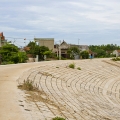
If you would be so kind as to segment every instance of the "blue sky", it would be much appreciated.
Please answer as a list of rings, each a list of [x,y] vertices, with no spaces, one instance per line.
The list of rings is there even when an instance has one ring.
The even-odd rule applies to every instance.
[[[110,44],[115,44],[120,45],[120,1],[118,0],[91,0],[93,1],[87,0],[0,0],[0,32],[4,32],[6,39],[10,40],[19,46],[24,46],[25,44],[24,38],[26,38],[26,44],[34,39],[34,37],[39,38],[54,38],[57,43],[60,39],[62,42],[63,38],[67,43],[78,44],[78,40],[80,45],[88,45],[95,44],[93,45]]]

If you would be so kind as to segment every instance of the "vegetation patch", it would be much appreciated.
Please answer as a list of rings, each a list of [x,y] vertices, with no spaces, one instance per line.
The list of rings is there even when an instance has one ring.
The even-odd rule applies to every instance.
[[[76,69],[81,70],[81,68],[79,67]]]
[[[69,64],[69,68],[75,69],[73,68],[75,68],[75,64],[74,63],[70,63],[72,64]]]
[[[38,90],[37,84],[36,86],[33,85],[33,81],[27,80],[25,81],[24,79],[24,83],[22,85],[18,85],[18,88],[24,90],[30,91],[34,91]]]
[[[66,120],[64,118],[60,117],[56,117],[51,120]]]
[[[7,42],[7,44],[1,47],[0,50],[0,63],[3,65],[10,64],[25,63],[27,59],[26,53],[25,52],[21,52],[18,47],[12,44],[8,44]]]
[[[116,57],[111,59],[114,61],[120,61],[120,57]]]

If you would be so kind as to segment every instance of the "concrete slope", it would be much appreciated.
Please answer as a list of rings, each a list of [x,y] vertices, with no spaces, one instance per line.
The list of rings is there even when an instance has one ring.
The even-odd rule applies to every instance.
[[[41,62],[37,63],[27,63],[23,64],[7,65],[0,65],[0,120],[26,120],[26,114],[24,114],[24,110],[23,112],[19,105],[19,92],[20,92],[17,87],[17,83],[16,81],[19,77],[19,76],[23,74],[24,72],[25,71],[38,66],[41,65],[46,64],[50,64],[50,62]]]
[[[119,62],[113,62],[108,59],[95,59],[91,60],[80,60],[72,61],[72,60],[44,62],[34,63],[22,64],[14,65],[0,66],[0,120],[51,120],[53,117],[58,116],[64,117],[68,120],[120,120],[120,77],[119,70],[120,72]],[[33,93],[31,100],[30,94],[17,88],[18,83],[21,84],[25,81],[28,80],[32,81],[34,85],[38,87],[40,91],[39,94]],[[68,67],[70,63],[75,63],[75,70]],[[81,70],[76,69],[80,66]]]

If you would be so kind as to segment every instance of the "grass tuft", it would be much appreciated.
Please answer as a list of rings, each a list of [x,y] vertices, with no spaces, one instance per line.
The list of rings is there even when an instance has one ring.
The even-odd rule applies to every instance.
[[[76,69],[81,70],[81,68],[79,67]]]
[[[27,80],[25,81],[24,79],[24,83],[22,85],[18,85],[18,88],[23,90],[32,91],[38,90],[38,87],[33,85],[33,81]]]
[[[74,63],[70,63],[72,64],[69,64],[69,68],[75,69],[73,68],[75,68],[75,64]]]
[[[51,120],[66,120],[64,118],[60,117],[56,117]]]

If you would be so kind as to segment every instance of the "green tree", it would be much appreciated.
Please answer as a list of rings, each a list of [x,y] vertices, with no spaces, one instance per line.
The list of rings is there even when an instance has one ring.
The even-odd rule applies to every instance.
[[[52,55],[52,51],[48,50],[50,51],[44,51],[46,52],[42,53],[48,57],[50,57]]]
[[[90,45],[89,48],[92,52],[96,53],[95,57],[111,57],[111,53],[115,50],[116,50],[120,49],[120,46],[118,46],[115,44],[116,45],[112,44],[109,44],[105,45]]]
[[[76,55],[79,55],[80,54],[80,50],[76,47],[70,47],[67,52],[71,59],[74,59]]]
[[[30,41],[27,46],[28,47],[31,49],[26,51],[28,55],[29,54],[30,54],[34,55],[32,56],[35,57],[35,53],[37,52],[35,52],[38,47],[36,44],[36,42],[32,42]]]
[[[26,51],[28,54],[32,54],[35,58],[36,55],[39,55],[39,60],[44,60],[44,55],[48,56],[48,58],[51,52],[48,47],[44,46],[40,46],[35,43],[37,42],[31,42],[26,46],[31,48],[29,49],[31,50]]]
[[[39,56],[40,60],[44,60],[44,56],[47,50],[48,52],[49,50],[49,48],[45,46],[40,46],[39,49],[40,51]]]
[[[8,44],[4,45],[2,48],[1,46],[0,53],[2,57],[2,62],[7,64],[8,63],[18,63],[25,62],[27,58],[26,53],[22,52],[19,52],[19,48],[16,46],[12,44]]]
[[[97,49],[95,52],[97,53],[96,56],[102,58],[106,56],[106,52],[102,49]]]
[[[88,51],[83,51],[79,54],[81,55],[83,59],[88,59],[89,58],[89,54]]]

